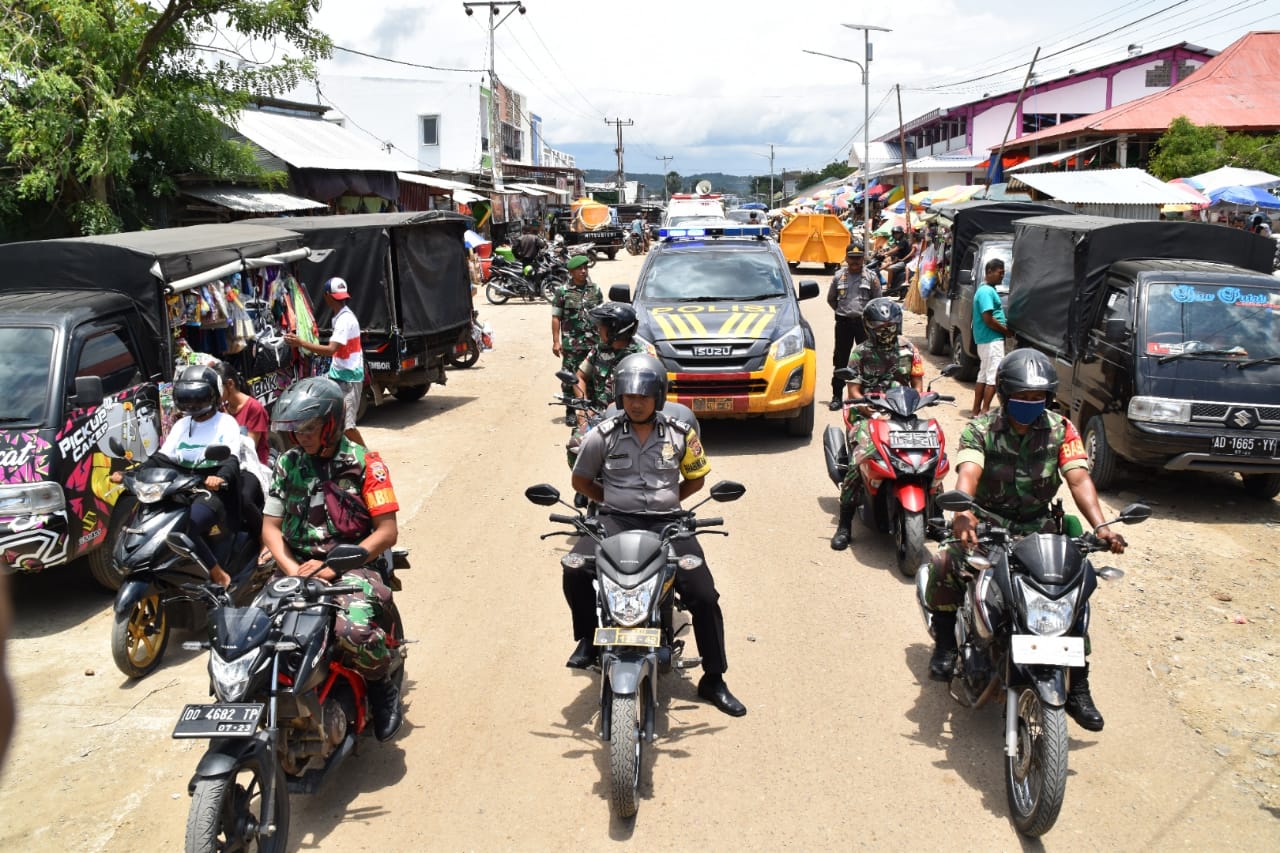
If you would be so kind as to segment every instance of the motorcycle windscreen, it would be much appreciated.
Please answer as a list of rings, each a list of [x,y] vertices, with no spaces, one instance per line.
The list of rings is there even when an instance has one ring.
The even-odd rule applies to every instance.
[[[271,625],[271,617],[260,608],[253,606],[243,608],[223,607],[215,609],[210,616],[212,645],[224,660],[233,660],[243,655],[248,651],[262,644],[267,638]]]
[[[1055,534],[1035,534],[1024,537],[1015,544],[1012,550],[1012,557],[1024,567],[1031,578],[1045,586],[1062,586],[1074,581],[1082,570],[1085,560],[1080,547],[1073,543],[1069,537]]]
[[[623,531],[603,541],[597,550],[597,568],[625,589],[631,589],[643,582],[666,563],[666,551],[658,534],[643,530]]]

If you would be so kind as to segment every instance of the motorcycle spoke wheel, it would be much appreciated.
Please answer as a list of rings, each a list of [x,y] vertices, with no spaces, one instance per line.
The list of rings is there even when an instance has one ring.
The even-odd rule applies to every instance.
[[[644,709],[645,705],[643,693],[648,687],[647,683],[641,682],[637,693],[627,696],[613,696],[611,702],[611,724],[609,744],[611,798],[618,817],[632,817],[638,811],[638,789],[643,750]]]
[[[1064,800],[1068,765],[1068,738],[1065,709],[1046,707],[1032,689],[1024,689],[1018,699],[1017,714],[1016,755],[1006,757],[1006,786],[1010,811],[1016,828],[1023,835],[1037,837],[1049,831],[1055,823]]]
[[[284,778],[274,766],[267,771],[255,757],[238,764],[234,772],[225,777],[201,780],[194,788],[186,833],[186,853],[219,853],[223,851],[259,851],[263,853],[276,853],[286,848],[289,825],[289,803],[287,787]],[[273,826],[264,826],[266,803],[263,793],[266,772],[275,772]]]
[[[509,296],[501,291],[496,284],[491,282],[486,287],[485,295],[487,300],[492,304],[497,305],[505,304],[508,300]]]
[[[127,614],[115,614],[111,637],[111,648],[113,659],[120,671],[130,678],[141,678],[151,673],[159,664],[166,650],[170,631],[166,612],[158,594],[151,594],[138,601]]]

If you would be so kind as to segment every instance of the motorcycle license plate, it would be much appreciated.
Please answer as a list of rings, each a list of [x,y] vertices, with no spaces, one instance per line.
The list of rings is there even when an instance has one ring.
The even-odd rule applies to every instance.
[[[594,638],[594,644],[598,646],[640,646],[657,648],[660,644],[660,629],[654,628],[632,628],[596,627]]]
[[[1084,640],[1080,637],[1043,637],[1036,635],[1011,635],[1011,648],[1014,662],[1020,664],[1083,667],[1085,662]]]
[[[252,737],[256,732],[265,708],[263,703],[224,703],[220,704],[190,704],[186,705],[172,734],[172,738],[203,738],[222,737],[237,738]]]
[[[1280,456],[1280,439],[1268,438],[1233,436],[1215,436],[1212,440],[1212,451],[1237,456],[1272,458]]]
[[[899,431],[889,432],[889,446],[894,449],[937,449],[939,445],[938,435],[930,431]]]

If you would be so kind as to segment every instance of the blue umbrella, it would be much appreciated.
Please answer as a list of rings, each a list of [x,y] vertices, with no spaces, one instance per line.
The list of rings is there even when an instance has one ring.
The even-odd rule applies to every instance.
[[[1218,187],[1204,194],[1215,204],[1224,203],[1272,209],[1280,209],[1280,198],[1260,187],[1254,186],[1237,186]]]

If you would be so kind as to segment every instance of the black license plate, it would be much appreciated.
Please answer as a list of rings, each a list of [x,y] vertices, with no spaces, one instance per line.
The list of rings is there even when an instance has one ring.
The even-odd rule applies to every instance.
[[[172,738],[251,737],[256,732],[265,707],[263,703],[223,703],[219,704],[190,704],[186,705],[173,732]]]
[[[940,446],[937,434],[930,431],[894,431],[889,433],[889,447],[896,449],[936,449]]]
[[[1249,436],[1215,436],[1212,440],[1212,450],[1216,453],[1222,453],[1235,456],[1258,457],[1280,457],[1280,439]]]

